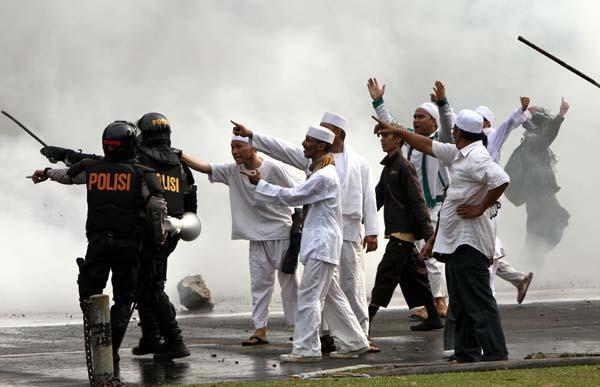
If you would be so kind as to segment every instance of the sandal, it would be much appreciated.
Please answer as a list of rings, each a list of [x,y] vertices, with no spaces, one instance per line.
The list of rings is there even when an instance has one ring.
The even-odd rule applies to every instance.
[[[270,343],[266,340],[261,338],[255,335],[252,335],[248,340],[242,341],[241,345],[244,346],[253,346],[269,344]]]

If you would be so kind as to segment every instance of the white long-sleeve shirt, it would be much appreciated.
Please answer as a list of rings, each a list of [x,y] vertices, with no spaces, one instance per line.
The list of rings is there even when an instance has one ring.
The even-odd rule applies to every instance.
[[[491,210],[486,210],[481,216],[474,218],[463,218],[458,216],[456,212],[458,206],[462,204],[476,205],[482,202],[488,191],[496,188],[510,181],[509,177],[499,165],[493,161],[481,141],[474,142],[459,150],[454,144],[445,144],[435,141],[432,144],[433,154],[439,159],[442,164],[448,166],[450,171],[450,182],[445,199],[439,217],[439,225],[433,251],[444,254],[452,254],[460,245],[467,244],[481,252],[491,260],[494,255],[496,232],[493,222],[490,218]]]
[[[290,230],[292,222],[290,208],[284,205],[272,203],[256,202],[255,197],[255,188],[241,172],[246,170],[245,166],[232,163],[210,163],[211,171],[208,177],[211,183],[222,183],[229,186],[229,193],[232,222],[231,238],[234,240],[243,239],[241,240],[260,241],[289,239]],[[258,169],[266,181],[284,187],[291,187],[302,182],[292,175],[282,163],[272,160],[264,159]]]
[[[340,182],[343,222],[343,239],[349,241],[358,241],[362,240],[363,235],[378,235],[378,220],[374,185],[369,163],[345,144],[344,152],[334,154],[336,161],[336,169]],[[283,140],[262,134],[254,133],[252,139],[252,145],[257,149],[278,160],[304,171],[308,176],[311,161],[305,157],[302,148]],[[362,225],[364,221],[364,234]]]
[[[309,259],[315,259],[338,265],[340,260],[342,241],[342,207],[340,191],[340,181],[334,166],[330,165],[315,172],[303,183],[291,188],[286,188],[274,185],[261,180],[256,187],[255,196],[257,201],[269,202],[292,207],[308,205],[308,210],[304,221],[299,258],[300,262],[304,263]]]
[[[500,163],[501,151],[503,146],[511,132],[514,129],[521,125],[532,117],[530,112],[527,110],[523,111],[521,107],[519,107],[514,110],[512,114],[496,128],[491,128],[487,130],[488,142],[487,149],[494,161],[498,164]]]

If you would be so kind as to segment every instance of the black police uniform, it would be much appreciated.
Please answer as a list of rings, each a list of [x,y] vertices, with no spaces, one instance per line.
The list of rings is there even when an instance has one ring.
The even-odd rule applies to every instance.
[[[179,241],[179,235],[168,235],[164,244],[157,249],[145,245],[141,255],[140,289],[138,299],[138,305],[142,335],[139,346],[134,348],[133,353],[137,355],[156,353],[158,357],[169,359],[186,356],[190,353],[183,343],[183,338],[177,322],[175,309],[164,289],[167,278],[167,263],[169,255],[173,252]],[[163,188],[169,216],[179,218],[186,212],[197,212],[196,189],[191,171],[187,165],[179,160],[178,151],[170,147],[170,128],[165,117],[157,113],[149,113],[142,117],[138,123],[140,128],[142,141],[138,148],[137,157],[140,163],[150,167],[156,171]],[[162,347],[159,346],[161,335],[165,342]]]

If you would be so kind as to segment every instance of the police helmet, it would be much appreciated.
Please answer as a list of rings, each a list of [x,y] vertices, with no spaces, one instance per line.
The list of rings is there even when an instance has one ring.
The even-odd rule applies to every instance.
[[[114,121],[105,128],[102,137],[102,144],[105,156],[109,159],[125,160],[133,158],[135,153],[136,135],[137,129],[133,123],[126,121]]]
[[[137,125],[140,130],[143,143],[149,145],[165,144],[170,145],[170,135],[171,131],[170,124],[167,118],[162,114],[154,112],[145,114],[139,119]]]

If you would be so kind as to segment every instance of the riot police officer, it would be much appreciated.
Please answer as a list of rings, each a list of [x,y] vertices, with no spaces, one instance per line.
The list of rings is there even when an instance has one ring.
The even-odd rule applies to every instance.
[[[145,245],[141,257],[140,289],[138,300],[138,306],[142,336],[137,346],[132,351],[134,355],[156,354],[154,358],[168,360],[188,356],[190,353],[184,342],[177,322],[175,309],[164,290],[164,286],[167,278],[167,260],[178,244],[179,234],[169,234],[164,244],[156,250]],[[196,190],[191,171],[187,165],[180,161],[181,152],[172,148],[170,138],[171,130],[169,121],[164,115],[157,113],[149,113],[142,116],[137,123],[140,133],[137,156],[139,162],[156,170],[163,187],[169,216],[179,218],[186,212],[197,213]],[[164,343],[159,342],[162,336]]]
[[[143,242],[145,248],[157,248],[166,238],[166,202],[163,195],[164,191],[155,171],[134,162],[135,142],[135,126],[125,121],[115,121],[107,126],[103,133],[102,139],[104,159],[85,159],[65,169],[52,169],[36,170],[31,178],[35,184],[49,179],[64,184],[86,184],[88,209],[87,213],[86,230],[88,246],[84,262],[80,266],[78,281],[80,302],[84,303],[90,296],[102,293],[111,270],[114,302],[110,312],[113,348],[113,357],[116,370],[119,362],[118,350],[128,324],[138,278],[138,261]]]

